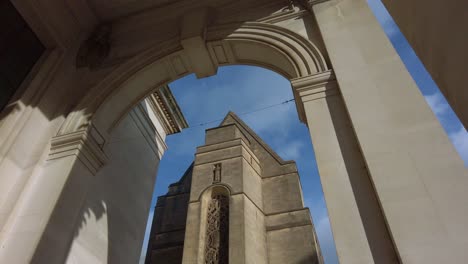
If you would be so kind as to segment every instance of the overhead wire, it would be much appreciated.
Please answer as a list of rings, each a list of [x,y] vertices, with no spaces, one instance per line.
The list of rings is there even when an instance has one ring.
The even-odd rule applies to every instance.
[[[292,99],[286,100],[282,102],[270,105],[244,112],[238,113],[236,114],[239,116],[243,116],[262,111],[273,108],[278,106],[285,105],[295,100],[294,98]],[[219,118],[219,119],[203,122],[196,125],[190,126],[184,129],[185,130],[196,128],[224,120],[224,118]],[[106,143],[115,143],[125,141],[134,140],[143,137],[141,134],[140,136],[124,139],[117,140],[115,141],[110,141]],[[277,150],[282,153],[282,157],[287,157],[287,155],[281,150]]]
[[[294,98],[282,102],[266,106],[260,108],[254,109],[250,111],[239,113],[235,113],[239,116],[243,116],[254,113],[266,110],[278,106],[287,104],[295,100]],[[208,121],[196,124],[196,125],[189,126],[187,129],[194,128],[202,126],[206,126],[206,125],[224,120],[224,118],[219,118],[219,119]]]
[[[239,116],[243,116],[254,113],[266,110],[278,106],[287,104],[295,100],[294,98],[282,102],[266,106],[249,111],[240,113],[235,113]],[[187,130],[200,127],[205,126],[209,124],[222,121],[225,118],[220,118],[218,119],[217,119],[200,123],[196,124],[198,125],[193,125],[186,128],[183,130]],[[136,136],[134,137],[128,138],[112,141],[107,142],[107,144],[110,143],[123,142],[131,140],[135,140],[144,136]]]

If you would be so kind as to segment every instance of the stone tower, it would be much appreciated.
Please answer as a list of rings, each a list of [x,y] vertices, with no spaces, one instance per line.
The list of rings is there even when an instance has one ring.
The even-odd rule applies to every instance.
[[[206,131],[206,145],[197,148],[194,162],[187,170],[178,182],[170,185],[168,193],[158,198],[147,253],[146,264],[166,264],[223,263],[290,264],[323,263],[311,218],[309,209],[304,207],[300,182],[295,161],[284,161],[243,122],[231,111],[219,126]]]

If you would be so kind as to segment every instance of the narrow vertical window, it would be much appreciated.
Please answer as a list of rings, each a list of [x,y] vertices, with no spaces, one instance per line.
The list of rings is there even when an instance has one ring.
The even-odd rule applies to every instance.
[[[222,195],[216,194],[213,195],[209,204],[208,208],[205,250],[205,264],[228,264],[229,250],[229,197]]]

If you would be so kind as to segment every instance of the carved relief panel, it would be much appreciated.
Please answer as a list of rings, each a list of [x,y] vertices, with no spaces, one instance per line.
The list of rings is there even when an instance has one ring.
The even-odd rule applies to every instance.
[[[215,165],[214,163],[213,170],[213,183],[217,183],[221,182],[221,174],[222,170],[221,163],[216,163]]]
[[[229,256],[229,197],[219,194],[213,195],[209,204],[208,209],[205,248],[205,264],[227,264]]]

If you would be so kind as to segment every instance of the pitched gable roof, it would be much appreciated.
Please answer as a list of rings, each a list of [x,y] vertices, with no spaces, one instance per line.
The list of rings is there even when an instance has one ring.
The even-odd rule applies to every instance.
[[[294,163],[294,161],[285,161],[265,142],[243,121],[233,112],[231,111],[230,110],[219,126],[224,126],[232,124],[236,124],[244,135],[245,136],[251,140],[252,139],[254,140],[268,152],[278,163],[283,164]]]

